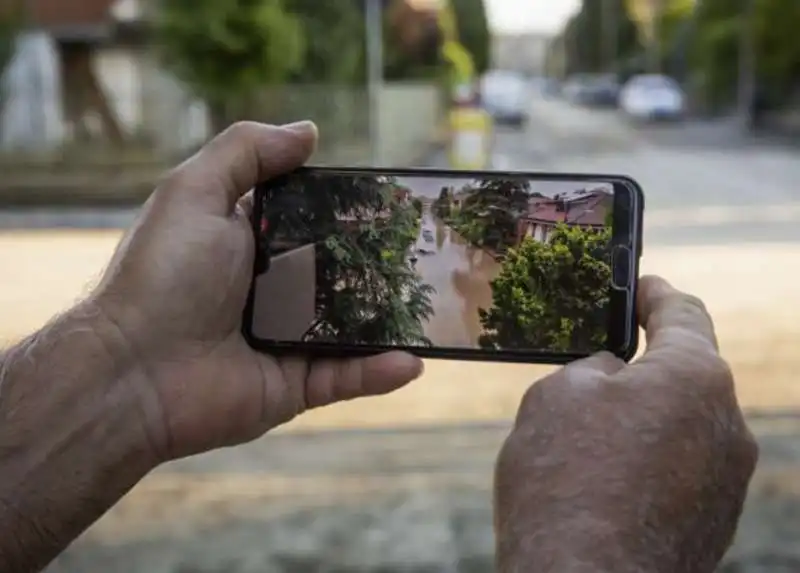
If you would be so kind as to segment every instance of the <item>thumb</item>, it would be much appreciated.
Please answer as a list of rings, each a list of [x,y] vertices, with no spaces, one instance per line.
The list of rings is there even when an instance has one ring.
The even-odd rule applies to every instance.
[[[170,194],[209,214],[227,216],[233,213],[238,200],[257,184],[273,177],[286,173],[303,165],[314,152],[318,136],[316,125],[308,120],[283,126],[276,126],[252,122],[240,122],[233,125],[207,143],[200,151],[178,167],[171,177]]]

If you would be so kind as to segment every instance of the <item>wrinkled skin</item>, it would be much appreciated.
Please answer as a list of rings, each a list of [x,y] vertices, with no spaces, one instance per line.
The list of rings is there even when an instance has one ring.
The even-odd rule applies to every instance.
[[[312,361],[296,358],[276,358],[251,351],[240,334],[240,320],[251,278],[255,243],[249,221],[252,195],[247,192],[258,182],[301,166],[315,148],[316,128],[307,122],[282,128],[252,123],[235,124],[167,176],[145,206],[141,216],[118,248],[93,299],[119,335],[113,350],[137,364],[136,388],[145,429],[158,460],[166,460],[250,440],[312,408],[360,396],[390,392],[421,374],[421,360],[398,351],[365,359]]]
[[[647,332],[648,350],[638,361],[629,365],[605,352],[571,364],[533,385],[523,399],[514,428],[503,447],[497,462],[495,492],[499,571],[585,571],[711,573],[732,541],[757,458],[757,447],[744,421],[736,399],[731,371],[719,355],[712,323],[701,301],[679,292],[658,277],[644,277],[639,288],[639,316]]]

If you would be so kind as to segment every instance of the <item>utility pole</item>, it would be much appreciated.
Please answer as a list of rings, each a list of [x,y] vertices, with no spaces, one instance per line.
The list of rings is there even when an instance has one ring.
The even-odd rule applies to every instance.
[[[381,109],[381,97],[383,89],[383,68],[384,64],[383,49],[383,0],[365,0],[366,4],[365,15],[365,24],[367,56],[367,71],[369,102],[369,118],[371,161],[371,166],[382,166],[382,148],[380,123]]]
[[[754,24],[755,18],[755,0],[741,0],[741,11],[740,20],[741,24],[739,58],[738,89],[737,105],[738,109],[738,118],[742,129],[749,131],[752,124],[752,106],[755,95],[756,71],[755,36]]]
[[[661,69],[661,50],[662,52],[661,39],[662,18],[663,10],[663,0],[648,0],[646,7],[647,13],[645,19],[647,34],[647,67],[651,73],[660,73]]]
[[[619,4],[621,0],[602,0],[604,9],[603,18],[603,50],[606,72],[617,72],[617,62],[619,55],[619,48],[618,44],[619,40]]]

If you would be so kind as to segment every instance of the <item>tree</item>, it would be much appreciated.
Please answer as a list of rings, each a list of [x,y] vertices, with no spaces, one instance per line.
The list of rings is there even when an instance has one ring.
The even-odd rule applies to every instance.
[[[509,246],[515,243],[517,234],[517,223],[520,216],[526,211],[530,194],[530,181],[519,179],[487,179],[481,181],[464,201],[460,214],[461,224],[458,229],[466,239],[481,246],[485,246],[502,253]]]
[[[302,36],[305,40],[305,51],[302,65],[293,70],[288,77],[291,82],[304,83],[351,83],[362,81],[365,76],[365,56],[363,0],[340,0],[336,2],[321,2],[317,0],[283,0],[286,11],[295,16],[299,22]]]
[[[440,192],[437,198],[432,205],[432,212],[438,219],[446,220],[450,217],[452,208],[452,193],[448,187],[445,186],[440,189]]]
[[[190,89],[209,104],[214,130],[221,130],[242,113],[250,100],[265,86],[282,83],[291,73],[296,71],[304,64],[304,41],[301,22],[285,10],[281,0],[162,0],[155,22],[155,34],[165,62]]]
[[[611,229],[594,230],[560,224],[555,230],[549,243],[541,243],[527,236],[518,248],[509,250],[499,275],[491,282],[493,305],[489,310],[479,309],[480,319],[484,333],[480,338],[481,347],[496,349],[525,349],[592,352],[603,348],[607,330],[607,309],[611,273],[609,244],[611,236]]]
[[[422,200],[419,198],[413,198],[412,200],[412,204],[419,217],[421,217],[423,213],[424,207]]]
[[[10,63],[16,48],[16,39],[21,23],[21,15],[15,11],[6,9],[7,10],[0,10],[0,116],[2,116],[6,95],[5,91],[6,85],[4,78],[4,73],[7,67]]]
[[[470,54],[472,58],[475,72],[482,75],[491,65],[491,38],[485,4],[485,0],[451,0],[455,15],[459,41]]]
[[[567,74],[582,73],[596,73],[610,70],[612,64],[609,60],[606,45],[614,46],[616,65],[629,59],[641,49],[638,27],[631,16],[626,0],[584,0],[580,11],[569,20],[562,34],[563,38],[556,45],[562,46],[565,52],[565,66]],[[616,29],[616,39],[609,36],[609,29]],[[614,27],[610,27],[609,17],[614,19]]]
[[[317,251],[316,320],[305,336],[305,340],[351,344],[406,345],[431,345],[424,333],[424,324],[433,313],[430,297],[434,291],[433,287],[424,283],[409,262],[409,250],[418,237],[418,216],[413,204],[399,200],[395,192],[396,183],[393,179],[369,176],[329,177],[317,175],[290,182],[267,196],[264,208],[272,235],[304,243],[315,242]]]

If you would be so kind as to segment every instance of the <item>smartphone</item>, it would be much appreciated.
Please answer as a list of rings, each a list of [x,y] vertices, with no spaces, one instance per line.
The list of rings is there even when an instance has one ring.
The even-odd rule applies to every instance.
[[[634,180],[618,175],[456,171],[425,169],[371,169],[306,167],[257,185],[252,223],[256,246],[253,279],[243,318],[243,334],[252,348],[271,353],[302,353],[317,356],[354,356],[401,348],[429,358],[561,364],[607,349],[626,361],[635,355],[638,343],[635,297],[642,244],[643,191]]]

